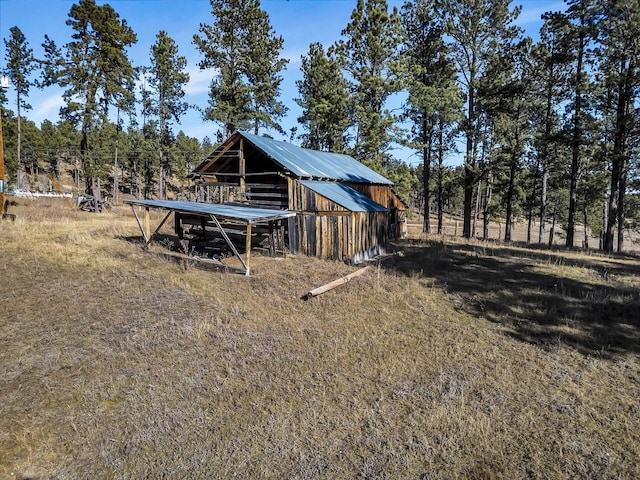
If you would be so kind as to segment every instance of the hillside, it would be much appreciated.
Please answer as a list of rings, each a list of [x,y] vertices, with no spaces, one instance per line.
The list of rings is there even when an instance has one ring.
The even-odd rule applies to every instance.
[[[0,478],[381,478],[639,478],[640,445],[640,259],[427,238],[398,243],[380,265],[352,282],[305,302],[299,299],[306,291],[355,270],[348,265],[295,256],[279,259],[255,256],[252,277],[228,274],[190,262],[177,262],[141,250],[135,218],[125,209],[98,214],[74,211],[61,199],[20,200],[12,209],[19,219],[0,224],[0,274],[4,280],[0,296]]]

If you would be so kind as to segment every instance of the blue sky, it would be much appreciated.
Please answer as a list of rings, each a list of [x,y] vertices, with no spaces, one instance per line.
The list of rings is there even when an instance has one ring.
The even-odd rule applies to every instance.
[[[138,42],[128,51],[133,62],[136,66],[149,64],[150,48],[160,30],[165,30],[178,44],[180,54],[187,58],[190,81],[186,89],[188,102],[205,108],[208,100],[208,87],[212,77],[212,71],[200,71],[197,64],[201,56],[192,43],[193,34],[198,33],[200,23],[211,23],[212,19],[209,0],[113,0],[107,1],[95,0],[99,4],[109,3],[137,34]],[[261,6],[268,13],[275,32],[284,38],[283,56],[289,60],[282,87],[281,99],[289,109],[287,116],[281,123],[286,131],[296,124],[300,111],[294,100],[298,95],[295,81],[301,78],[300,57],[307,53],[310,42],[320,42],[328,46],[340,38],[340,34],[349,21],[357,0],[262,0]],[[70,41],[71,29],[65,24],[70,8],[77,1],[65,0],[0,0],[0,37],[7,39],[11,26],[18,26],[25,35],[36,57],[42,57],[41,44],[46,33],[60,46]],[[59,90],[54,87],[41,90],[32,88],[28,101],[34,108],[25,116],[39,124],[44,118],[56,122],[62,101]],[[536,36],[540,25],[540,15],[546,11],[565,9],[562,0],[520,0],[512,3],[523,7],[518,23],[532,36]],[[180,124],[174,126],[174,131],[183,130],[187,135],[203,139],[206,135],[214,139],[218,126],[211,122],[204,122],[194,109],[183,117]],[[413,165],[419,161],[411,152],[403,149],[394,153],[399,158]],[[15,109],[15,97],[9,90],[10,108]],[[390,7],[403,5],[404,1],[388,0]],[[0,69],[5,66],[5,50],[3,42]],[[280,135],[268,132],[278,139]]]

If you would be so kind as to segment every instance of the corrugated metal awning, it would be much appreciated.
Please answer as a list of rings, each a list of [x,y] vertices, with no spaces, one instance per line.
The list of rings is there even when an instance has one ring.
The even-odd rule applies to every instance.
[[[350,187],[336,182],[326,182],[302,180],[301,184],[328,199],[338,204],[351,211],[360,212],[380,212],[387,211],[387,209],[373,200]]]
[[[282,219],[292,217],[297,214],[291,211],[227,205],[212,204],[182,201],[144,200],[131,199],[123,202],[130,205],[140,228],[145,244],[145,249],[149,246],[154,236],[160,229],[171,215],[188,214],[198,216],[203,219],[209,218],[215,225],[229,247],[244,268],[245,275],[250,275],[250,261],[252,226],[258,223],[269,223],[271,229],[274,223]],[[242,223],[246,229],[245,236],[245,257],[244,260],[226,232],[226,227],[221,224],[220,220],[233,224]],[[149,224],[149,208],[157,208],[167,210],[167,214],[152,233]],[[144,222],[141,221],[135,209],[135,205],[145,207],[145,215]],[[206,231],[203,223],[202,228],[206,239]],[[217,261],[221,265],[225,266],[221,261]]]
[[[200,215],[214,215],[217,217],[232,220],[236,220],[246,223],[256,223],[282,219],[295,216],[295,212],[287,210],[280,210],[250,207],[193,202],[168,200],[164,201],[160,200],[135,200],[125,200],[124,203],[149,207],[166,209],[183,213],[190,213]]]

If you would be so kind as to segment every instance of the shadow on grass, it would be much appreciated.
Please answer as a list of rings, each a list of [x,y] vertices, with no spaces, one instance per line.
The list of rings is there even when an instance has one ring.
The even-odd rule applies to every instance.
[[[562,344],[570,346],[584,354],[612,357],[627,352],[640,353],[640,291],[622,283],[621,278],[639,273],[640,263],[611,257],[567,255],[561,253],[489,244],[446,244],[439,241],[397,243],[400,254],[385,260],[383,265],[408,276],[417,275],[423,282],[431,279],[444,288],[458,308],[508,327],[513,337],[530,343],[551,347]]]
[[[156,234],[153,241],[146,248],[144,239],[140,236],[125,236],[117,237],[121,240],[137,245],[151,254],[170,262],[174,263],[186,269],[191,268],[207,271],[218,271],[228,273],[244,274],[244,270],[235,266],[229,265],[224,263],[224,258],[209,258],[210,253],[205,251],[204,248],[188,248],[174,235],[168,235]]]

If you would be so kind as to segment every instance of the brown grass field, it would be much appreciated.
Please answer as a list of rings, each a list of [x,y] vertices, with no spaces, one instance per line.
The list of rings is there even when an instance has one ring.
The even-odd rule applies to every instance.
[[[640,478],[640,264],[639,257],[532,248],[431,237],[395,244],[392,252],[363,276],[307,302],[299,298],[309,290],[356,270],[348,265],[295,256],[279,259],[255,256],[252,277],[226,273],[196,263],[172,260],[141,250],[136,223],[128,209],[98,214],[72,211],[64,202],[40,199],[11,208],[18,220],[0,224],[0,479],[213,479],[242,478],[293,479],[622,478]]]

